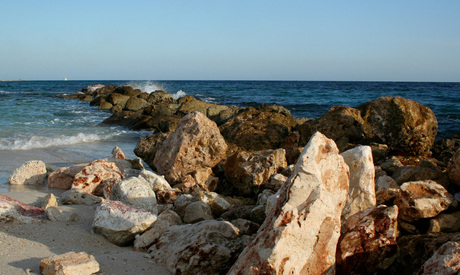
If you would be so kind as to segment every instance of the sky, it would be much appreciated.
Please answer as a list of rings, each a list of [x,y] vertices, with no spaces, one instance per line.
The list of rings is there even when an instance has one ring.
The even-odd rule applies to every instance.
[[[365,81],[437,81],[460,82],[460,0],[353,1],[333,0],[315,1],[235,0],[189,1],[142,1],[92,0],[88,1],[2,0],[0,4],[0,80],[60,80],[66,77],[70,80],[300,80]]]

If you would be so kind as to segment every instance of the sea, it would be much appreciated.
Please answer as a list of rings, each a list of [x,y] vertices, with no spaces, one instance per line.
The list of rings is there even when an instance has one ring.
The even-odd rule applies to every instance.
[[[210,103],[241,106],[256,106],[262,103],[284,105],[296,117],[318,118],[327,112],[331,107],[340,105],[354,107],[382,96],[399,96],[414,100],[431,108],[437,117],[439,126],[438,139],[460,133],[460,82],[441,83],[423,82],[351,82],[329,81],[124,81],[90,81],[0,81],[0,191],[8,191],[8,179],[15,169],[30,160],[41,160],[53,169],[80,163],[86,163],[96,159],[110,157],[113,148],[118,145],[129,158],[135,158],[133,151],[139,139],[151,133],[146,131],[133,131],[119,126],[100,126],[101,122],[112,114],[107,111],[101,111],[85,102],[74,99],[63,99],[57,95],[75,93],[90,85],[99,84],[129,85],[148,93],[162,88],[177,98],[188,95]]]

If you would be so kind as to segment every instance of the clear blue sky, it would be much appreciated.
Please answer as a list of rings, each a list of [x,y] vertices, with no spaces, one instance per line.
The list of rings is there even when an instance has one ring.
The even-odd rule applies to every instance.
[[[182,80],[357,80],[410,81],[460,81],[460,0],[428,1],[424,0],[384,1],[274,1],[270,0],[230,1],[217,0],[203,1],[119,1],[93,0],[89,1],[3,0],[0,4],[0,79],[22,79],[33,80],[62,79],[66,76],[71,80]]]

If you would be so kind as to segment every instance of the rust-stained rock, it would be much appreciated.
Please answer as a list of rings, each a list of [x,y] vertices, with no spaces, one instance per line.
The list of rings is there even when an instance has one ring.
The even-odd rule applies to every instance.
[[[226,155],[227,145],[216,124],[201,113],[194,112],[187,115],[182,119],[175,132],[168,137],[157,151],[153,163],[159,174],[165,175],[166,180],[171,183],[183,181],[187,175],[195,176],[195,174],[200,175],[200,172],[207,171],[218,164]],[[198,185],[206,189],[206,183],[202,177],[194,178]]]
[[[270,177],[280,172],[287,167],[286,157],[284,149],[278,149],[274,150],[268,150],[253,152],[242,151],[238,152],[227,159],[224,167],[227,176],[240,193],[240,195],[249,196],[256,194],[268,184]]]
[[[31,220],[27,217],[35,218],[44,219],[45,215],[45,210],[41,208],[29,205],[16,200],[4,195],[0,195],[0,220],[7,218],[11,218],[20,220],[26,222]]]
[[[71,189],[74,179],[75,175],[79,173],[84,167],[88,165],[89,164],[79,164],[68,167],[63,167],[57,170],[50,173],[48,177],[48,187],[51,188],[63,189],[66,190]]]
[[[428,218],[435,217],[450,206],[453,205],[457,205],[457,203],[453,196],[443,187],[435,182],[431,181],[417,181],[413,182],[407,182],[401,185],[399,193],[394,203],[399,206],[399,218],[407,222],[412,222],[424,218]]]
[[[327,138],[319,132],[314,135],[306,146],[299,159],[290,178],[278,191],[280,195],[277,201],[274,211],[271,211],[259,230],[254,240],[241,254],[228,274],[322,274],[334,270],[337,242],[340,236],[341,214],[346,202],[349,185],[349,170],[338,150],[333,140]]]
[[[105,160],[98,159],[92,162],[87,166],[83,168],[80,172],[75,175],[74,180],[72,184],[72,188],[78,188],[83,190],[86,192],[91,194],[102,181],[107,179],[114,178],[123,178],[122,173],[118,168],[116,164],[112,162]]]
[[[397,225],[398,210],[397,206],[388,207],[384,205],[381,205],[376,207],[372,207],[349,217],[344,226],[345,229],[339,240],[337,248],[337,274],[374,274],[379,270],[384,270],[388,267],[385,259],[396,255],[397,249],[396,239],[398,234]]]

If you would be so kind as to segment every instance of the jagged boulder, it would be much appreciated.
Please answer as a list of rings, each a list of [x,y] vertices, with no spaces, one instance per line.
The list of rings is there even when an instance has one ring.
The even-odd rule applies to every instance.
[[[302,153],[295,167],[292,175],[279,191],[279,197],[273,210],[269,212],[267,217],[258,232],[253,242],[241,253],[229,274],[322,274],[334,270],[337,242],[340,236],[341,214],[346,202],[349,185],[349,170],[333,140],[327,138],[319,132],[314,134]]]
[[[123,178],[122,173],[115,163],[107,160],[99,159],[92,162],[75,175],[71,188],[78,188],[83,190],[86,192],[91,194],[103,180],[114,178],[121,179]]]
[[[115,245],[124,246],[131,244],[135,238],[136,235],[142,233],[150,227],[156,220],[157,216],[147,211],[130,207],[118,201],[108,201],[98,206],[95,213],[95,217],[92,226],[93,231],[102,235]]]
[[[168,137],[157,151],[153,163],[159,173],[165,176],[166,180],[171,183],[184,181],[187,175],[192,177],[198,185],[207,190],[206,183],[211,168],[215,166],[226,156],[227,145],[215,123],[199,112],[194,112],[187,115],[182,119],[175,132]]]
[[[237,189],[240,195],[247,196],[255,195],[256,194],[267,185],[271,177],[272,176],[280,172],[287,167],[286,154],[284,149],[278,149],[274,150],[267,150],[254,152],[240,151],[234,154],[227,159],[224,167],[227,177]]]
[[[380,205],[377,207],[372,207],[350,216],[344,225],[344,231],[339,240],[337,248],[337,274],[375,274],[380,270],[384,270],[388,267],[385,259],[396,255],[397,251],[397,246],[396,239],[398,235],[397,223],[398,211],[397,206],[388,207],[384,205]]]
[[[146,162],[152,169],[156,170],[154,164],[154,160],[156,153],[158,149],[165,140],[169,137],[170,133],[155,133],[144,137],[140,139],[135,148],[134,151],[135,154]]]
[[[375,174],[375,170],[372,155],[372,149],[368,146],[360,146],[346,151],[341,154],[345,162],[349,166],[350,172],[350,185],[346,204],[342,214],[342,222],[345,222],[348,217],[354,214],[376,205],[375,188],[375,184],[374,180]]]
[[[239,230],[229,222],[223,221],[209,220],[193,224],[172,226],[163,231],[157,239],[153,243],[149,250],[151,257],[159,263],[164,265],[171,273],[178,274],[224,274],[230,268],[237,256],[249,242],[248,236],[239,237]]]
[[[414,101],[400,97],[381,97],[377,99],[363,104],[357,107],[361,112],[361,116],[372,127],[372,135],[371,139],[378,143],[382,143],[386,144],[394,151],[409,155],[428,155],[434,143],[438,128],[438,125],[436,117],[430,108]]]
[[[426,261],[421,268],[418,274],[424,275],[435,274],[452,274],[452,275],[460,273],[460,241],[449,241],[441,246],[439,249],[434,252],[433,256]]]
[[[44,162],[37,160],[31,160],[33,161],[28,161],[15,170],[9,178],[9,184],[12,185],[24,185],[22,184],[30,185],[43,184],[46,179],[46,166]]]

